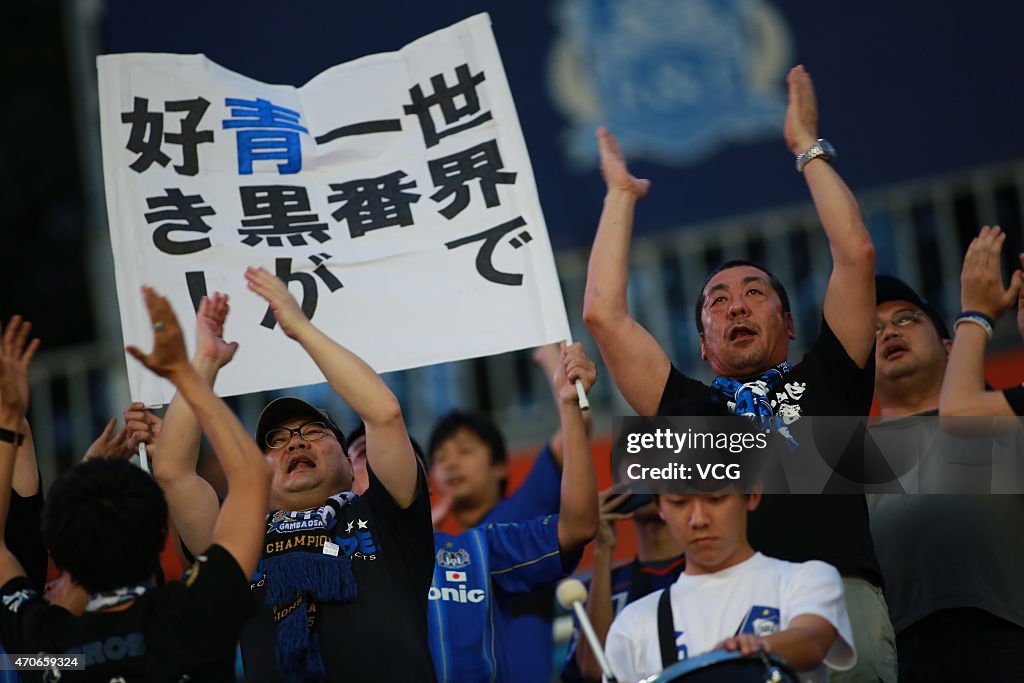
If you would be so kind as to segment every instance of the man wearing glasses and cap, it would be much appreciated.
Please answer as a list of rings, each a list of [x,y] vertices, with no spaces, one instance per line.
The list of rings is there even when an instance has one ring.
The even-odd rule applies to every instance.
[[[262,268],[247,269],[249,288],[268,302],[283,332],[303,346],[337,394],[360,416],[366,427],[367,474],[370,484],[363,496],[352,493],[353,471],[346,454],[345,436],[327,414],[296,397],[278,398],[266,406],[259,419],[255,436],[273,472],[263,554],[251,587],[261,609],[245,624],[240,638],[247,682],[337,681],[378,676],[386,666],[389,681],[434,681],[426,627],[427,596],[433,573],[433,538],[426,478],[416,460],[397,399],[371,367],[317,329],[303,313],[283,282]],[[173,518],[186,547],[194,554],[207,546],[217,502],[211,486],[194,472],[199,441],[194,418],[184,403],[176,399],[169,407],[161,434],[173,434],[174,441],[164,444],[153,471],[166,493]],[[193,362],[210,383],[237,348],[222,339],[227,299],[216,295],[202,304],[197,319],[197,352]]]
[[[1024,548],[1017,539],[1024,522],[1024,503],[1018,495],[990,495],[999,467],[1012,461],[1019,448],[1019,439],[959,439],[944,432],[937,414],[952,336],[937,310],[906,283],[892,276],[876,276],[877,317],[875,391],[882,419],[870,427],[871,437],[888,457],[906,492],[947,495],[869,495],[872,533],[895,632],[901,683],[935,683],[964,680],[1020,680],[1021,668],[1019,653],[1024,645],[1024,585],[1016,578],[1024,561]]]

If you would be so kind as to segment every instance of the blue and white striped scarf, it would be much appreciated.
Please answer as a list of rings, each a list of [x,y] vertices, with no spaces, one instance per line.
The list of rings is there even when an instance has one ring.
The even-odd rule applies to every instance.
[[[324,680],[325,673],[316,626],[316,604],[322,602],[349,602],[356,598],[357,588],[349,557],[339,554],[337,545],[333,541],[333,532],[342,509],[358,498],[354,493],[344,492],[329,498],[324,506],[304,511],[279,510],[268,515],[264,549],[258,568],[265,578],[265,603],[271,606],[276,632],[276,661],[279,672],[290,683],[314,683]]]

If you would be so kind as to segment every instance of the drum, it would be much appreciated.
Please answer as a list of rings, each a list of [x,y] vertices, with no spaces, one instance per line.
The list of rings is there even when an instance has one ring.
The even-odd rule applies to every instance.
[[[717,650],[684,660],[669,667],[657,675],[647,679],[648,683],[800,683],[797,674],[779,657],[773,654],[764,653],[748,656],[742,656],[737,652],[730,652],[723,650]]]

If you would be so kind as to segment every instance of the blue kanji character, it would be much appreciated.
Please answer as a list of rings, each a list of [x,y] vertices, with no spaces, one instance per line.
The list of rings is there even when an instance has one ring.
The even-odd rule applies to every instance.
[[[279,174],[296,174],[302,169],[301,148],[299,132],[309,133],[307,129],[299,124],[300,114],[293,110],[277,106],[265,99],[246,100],[235,98],[226,98],[225,105],[231,108],[231,118],[222,122],[223,129],[239,129],[236,134],[239,175],[253,174],[253,161],[281,160],[285,163],[278,164]]]

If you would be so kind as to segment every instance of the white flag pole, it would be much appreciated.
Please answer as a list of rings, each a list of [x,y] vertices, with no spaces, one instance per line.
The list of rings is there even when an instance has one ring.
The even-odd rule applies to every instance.
[[[589,401],[582,383],[578,378],[575,382],[578,398],[578,403],[581,411],[587,411],[590,407]],[[570,334],[565,341],[566,346],[570,346],[573,342]]]

